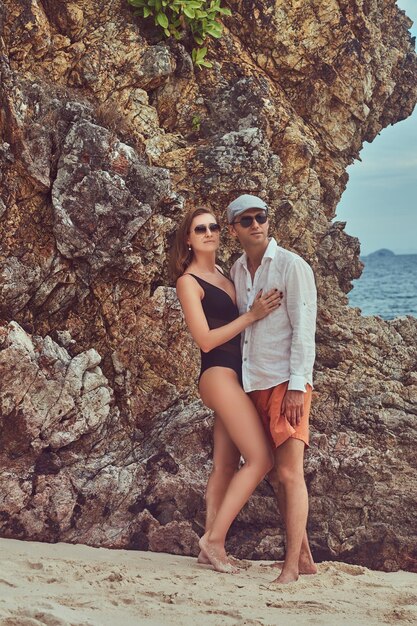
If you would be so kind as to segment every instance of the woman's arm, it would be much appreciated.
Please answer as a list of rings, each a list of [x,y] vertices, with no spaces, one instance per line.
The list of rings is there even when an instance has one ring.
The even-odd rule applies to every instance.
[[[186,323],[194,340],[203,352],[207,352],[225,343],[240,333],[248,326],[267,315],[280,306],[280,297],[277,290],[272,290],[263,296],[261,292],[257,295],[250,311],[244,313],[231,322],[215,329],[209,328],[201,303],[204,292],[202,288],[192,276],[185,274],[178,279],[176,286],[177,293],[185,318]]]

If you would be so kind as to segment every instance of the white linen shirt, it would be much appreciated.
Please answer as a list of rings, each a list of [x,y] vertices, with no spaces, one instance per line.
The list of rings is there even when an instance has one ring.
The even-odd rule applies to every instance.
[[[260,265],[256,271],[253,282],[247,266],[247,257],[246,252],[235,262],[231,270],[231,276],[235,285],[238,309],[241,314],[249,310],[258,292],[262,289],[263,293],[276,288],[284,294],[280,307],[262,319],[247,327],[242,334],[242,365],[243,387],[246,392],[267,389],[289,380],[288,390],[305,390],[305,386],[308,382],[312,387],[312,373],[315,357],[315,334],[317,299],[314,277],[311,267],[300,256],[277,245],[275,238],[271,238]]]

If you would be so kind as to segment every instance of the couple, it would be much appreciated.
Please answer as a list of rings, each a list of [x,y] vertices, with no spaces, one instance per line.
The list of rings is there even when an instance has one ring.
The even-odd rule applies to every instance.
[[[230,526],[257,486],[267,474],[274,489],[286,529],[286,554],[281,573],[275,582],[286,583],[296,581],[300,573],[312,574],[317,571],[310,550],[306,531],[308,500],[303,468],[304,449],[308,442],[308,419],[311,399],[316,309],[316,292],[313,274],[309,265],[297,255],[278,246],[274,238],[268,238],[268,206],[257,196],[243,194],[228,205],[227,214],[230,235],[238,239],[244,252],[231,269],[232,281],[225,276],[216,264],[220,227],[211,209],[199,208],[187,214],[177,232],[172,259],[177,292],[189,331],[201,350],[201,369],[199,391],[204,404],[215,412],[213,466],[206,492],[206,531],[200,542],[199,562],[211,563],[218,572],[236,573],[235,564],[226,554],[224,543]],[[240,456],[246,461],[239,469]]]

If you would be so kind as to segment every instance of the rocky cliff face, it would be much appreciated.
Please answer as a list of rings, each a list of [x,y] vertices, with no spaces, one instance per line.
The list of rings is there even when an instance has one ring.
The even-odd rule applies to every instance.
[[[226,18],[224,38],[210,45],[211,71],[193,69],[187,44],[160,41],[151,26],[136,19],[125,2],[6,0],[0,11],[2,31],[0,145],[1,179],[1,325],[0,329],[1,475],[0,531],[3,536],[48,541],[64,541],[195,554],[204,519],[204,487],[211,461],[211,416],[195,395],[199,356],[184,327],[175,294],[167,279],[167,255],[177,222],[193,203],[207,203],[221,215],[226,203],[239,192],[260,193],[271,205],[273,233],[283,245],[297,251],[314,266],[320,297],[315,400],[312,418],[312,445],[305,462],[311,498],[310,533],[315,557],[341,559],[382,569],[416,568],[416,495],[417,319],[407,318],[388,322],[364,317],[346,304],[351,281],[360,275],[359,244],[331,219],[347,182],[346,167],[384,127],[408,116],[417,100],[417,64],[407,18],[391,0],[310,0],[301,4],[284,0],[229,0],[234,16]],[[240,516],[230,533],[230,548],[240,556],[274,558],[283,554],[282,532],[270,485],[263,483]],[[221,258],[227,266],[238,250],[225,237]]]

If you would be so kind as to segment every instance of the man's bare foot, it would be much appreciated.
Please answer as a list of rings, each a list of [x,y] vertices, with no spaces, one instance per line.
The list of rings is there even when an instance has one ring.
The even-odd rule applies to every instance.
[[[317,566],[310,555],[300,555],[299,563],[298,568],[299,566],[299,574],[304,575],[312,575],[317,574],[318,569]],[[277,561],[271,564],[267,564],[264,566],[269,567],[278,568],[282,569],[284,565],[284,561]]]
[[[200,550],[203,554],[203,558],[206,557],[216,571],[223,573],[229,573],[231,574],[238,573],[238,569],[232,565],[227,556],[224,547],[208,542],[207,532],[199,541]]]
[[[315,563],[312,558],[305,556],[307,557],[300,556],[299,565],[299,573],[303,575],[312,575],[317,574],[318,569],[316,564]]]
[[[298,571],[294,571],[287,569],[283,569],[281,573],[271,584],[275,585],[275,584],[279,585],[284,584],[295,582],[298,580],[299,575]]]
[[[299,573],[305,575],[312,575],[317,574],[318,569],[313,559],[308,541],[306,538],[301,548],[298,565]]]

